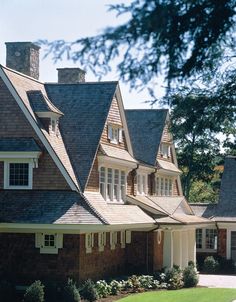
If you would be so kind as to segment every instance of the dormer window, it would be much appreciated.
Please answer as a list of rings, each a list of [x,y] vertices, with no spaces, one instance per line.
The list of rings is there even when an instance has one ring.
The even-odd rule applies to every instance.
[[[162,157],[165,158],[169,158],[170,156],[170,145],[165,143],[161,143],[160,148],[160,152]]]
[[[161,177],[157,177],[156,180],[156,195],[161,196],[172,196],[173,194],[173,179],[171,178]]]
[[[140,195],[146,195],[147,193],[147,174],[138,174],[137,177],[137,193]]]
[[[100,192],[104,199],[109,202],[118,202],[123,201],[125,200],[126,192],[126,172],[118,169],[115,169],[103,167],[101,167],[99,172],[99,180]]]
[[[111,143],[115,144],[122,143],[123,141],[123,132],[122,128],[118,125],[113,124],[109,124],[108,127],[108,139]]]
[[[57,118],[51,118],[51,132],[54,134],[58,135],[59,133],[58,128],[58,124],[59,122]]]

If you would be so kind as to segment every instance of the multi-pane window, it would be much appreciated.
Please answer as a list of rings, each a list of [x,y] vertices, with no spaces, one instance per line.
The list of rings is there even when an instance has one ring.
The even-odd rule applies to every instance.
[[[47,247],[55,247],[56,244],[55,239],[55,235],[53,234],[45,234],[44,237],[44,246]]]
[[[161,184],[160,189],[161,187],[160,194],[162,196],[164,196],[164,178],[161,178]]]
[[[113,191],[113,170],[110,168],[108,168],[107,171],[107,199],[109,200],[113,200],[113,193],[112,195]]]
[[[28,186],[29,184],[29,164],[27,163],[9,163],[9,186]]]
[[[100,170],[99,178],[100,188],[100,192],[102,195],[103,196],[107,195],[106,194],[106,171],[104,167],[101,167]]]
[[[162,143],[160,147],[160,151],[162,156],[165,158],[171,157],[170,156],[170,146],[168,144]]]
[[[123,140],[123,132],[122,128],[119,127],[121,126],[115,125],[108,125],[108,138],[111,143],[117,144],[122,142]]]
[[[173,192],[173,180],[170,178],[157,177],[156,180],[156,195],[161,196],[172,196]]]
[[[196,248],[197,248],[201,249],[202,247],[202,229],[196,229]]]
[[[138,174],[137,177],[137,190],[139,195],[143,195],[147,194],[147,174]]]
[[[217,230],[215,229],[206,229],[202,228],[204,229],[197,229],[196,232],[196,247],[197,249],[206,250],[210,250],[213,252],[217,250]]]
[[[114,172],[114,198],[115,200],[119,200],[119,170],[115,169]]]
[[[124,200],[125,200],[126,192],[126,176],[124,171],[119,172],[121,173],[121,199]]]
[[[99,188],[100,186],[100,192],[105,200],[110,201],[123,201],[125,200],[126,192],[126,176],[125,171],[123,171],[116,169],[101,167],[100,170],[100,178],[99,176],[100,183]]]
[[[205,248],[208,249],[215,249],[217,248],[216,244],[217,246],[217,230],[215,229],[206,229],[206,233]]]

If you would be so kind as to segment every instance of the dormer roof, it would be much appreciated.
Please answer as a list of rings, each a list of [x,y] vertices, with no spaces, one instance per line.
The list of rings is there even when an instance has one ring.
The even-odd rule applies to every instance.
[[[134,157],[140,161],[150,165],[155,166],[157,154],[165,125],[167,119],[168,111],[167,109],[133,109],[129,110],[125,110],[126,117],[130,136],[134,154]]]
[[[60,116],[64,114],[54,105],[52,103],[46,95],[40,90],[29,90],[31,91],[27,91],[27,93],[31,106],[33,110],[36,114],[48,113],[52,113],[56,114]]]

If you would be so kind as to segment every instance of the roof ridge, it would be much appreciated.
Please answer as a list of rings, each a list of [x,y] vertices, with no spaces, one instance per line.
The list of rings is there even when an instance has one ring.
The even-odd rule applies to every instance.
[[[38,83],[44,85],[44,82],[38,80],[25,74],[10,68],[1,64],[0,63],[0,67],[9,71],[13,73],[18,74],[18,75],[26,78],[33,81]]]
[[[148,108],[140,108],[136,109],[128,108],[130,109],[125,109],[125,111],[167,111],[168,113],[169,109],[163,108],[158,108],[160,109],[154,108],[156,109]]]
[[[85,82],[71,83],[66,83],[50,82],[46,82],[43,84],[47,85],[51,85],[68,86],[82,85],[93,84],[99,84],[97,85],[106,84],[117,84],[120,82],[118,81],[93,81],[89,82]]]

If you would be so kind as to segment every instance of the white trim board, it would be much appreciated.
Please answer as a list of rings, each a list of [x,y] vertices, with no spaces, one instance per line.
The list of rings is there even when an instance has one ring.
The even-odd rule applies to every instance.
[[[21,99],[13,85],[3,70],[3,68],[0,64],[0,76],[9,90],[15,100],[27,119],[37,135],[45,147],[51,157],[62,174],[66,180],[68,184],[73,191],[80,191],[79,189],[71,178],[61,161],[49,142],[38,126],[36,122]]]

